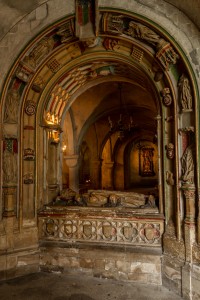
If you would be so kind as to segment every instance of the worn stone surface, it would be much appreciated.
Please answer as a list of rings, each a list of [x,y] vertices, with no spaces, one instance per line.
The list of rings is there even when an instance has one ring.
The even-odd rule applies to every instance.
[[[162,283],[161,278],[161,259],[159,254],[156,255],[153,248],[152,250],[152,254],[150,249],[145,251],[143,248],[143,253],[139,252],[134,252],[134,248],[130,253],[126,248],[126,251],[122,251],[122,249],[107,247],[100,249],[94,246],[87,247],[82,245],[79,250],[77,244],[77,249],[69,248],[59,248],[57,242],[57,247],[42,247],[40,257],[40,269],[51,272],[57,268],[63,268],[63,270],[72,269],[81,270],[83,269],[88,271],[96,277],[110,278],[120,280],[118,279],[130,280],[138,282],[154,284],[160,285]]]
[[[162,279],[163,285],[172,290],[180,295],[181,295],[182,281],[182,268],[184,264],[184,262],[182,261],[180,261],[176,258],[165,255],[164,254],[162,261]]]
[[[55,270],[56,273],[52,274],[43,272],[7,281],[0,283],[0,288],[1,300],[15,299],[18,300],[26,300],[28,299],[33,300],[40,299],[59,300],[63,299],[70,300],[117,300],[115,299],[122,300],[167,300],[165,299],[177,300],[182,299],[162,286],[143,285],[128,282],[112,280],[91,277],[87,272],[67,272],[62,274]]]
[[[34,273],[39,271],[39,255],[38,250],[32,250],[28,251],[29,250],[21,252],[15,252],[5,255],[5,254],[0,256],[0,280],[4,280],[10,278],[18,277],[27,274]]]

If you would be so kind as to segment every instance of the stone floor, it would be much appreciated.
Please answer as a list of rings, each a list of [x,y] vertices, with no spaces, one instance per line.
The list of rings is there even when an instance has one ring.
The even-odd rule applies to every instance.
[[[0,285],[0,300],[46,300],[44,299],[52,300],[131,300],[177,300],[182,298],[163,287],[159,286],[137,284],[128,282],[110,280],[106,279],[94,278],[85,274],[78,274],[73,272],[61,274],[49,273],[42,273],[33,274],[18,278],[1,282]]]

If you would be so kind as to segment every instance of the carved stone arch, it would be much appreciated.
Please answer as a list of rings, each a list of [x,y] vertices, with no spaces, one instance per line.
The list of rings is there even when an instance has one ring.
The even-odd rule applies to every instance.
[[[55,30],[57,22],[51,28],[41,34],[38,41],[34,40],[24,51],[15,64],[12,70],[8,74],[2,95],[2,107],[3,139],[2,154],[10,146],[12,157],[17,156],[17,173],[21,178],[13,188],[6,181],[2,189],[3,207],[2,212],[5,217],[16,215],[18,219],[16,223],[22,227],[36,228],[37,209],[57,195],[60,187],[57,178],[52,177],[50,186],[46,184],[46,173],[47,169],[44,165],[44,157],[54,155],[59,163],[59,155],[55,154],[57,147],[59,148],[59,136],[62,130],[62,124],[49,126],[44,121],[44,114],[40,113],[45,107],[53,87],[59,79],[60,66],[57,60],[62,50],[73,42],[62,46],[58,49],[52,47],[52,41],[49,41],[49,53],[47,48],[44,57],[40,59],[36,55],[36,68],[32,63],[28,68],[24,60],[31,52],[43,39],[42,35],[47,36],[47,31]],[[158,17],[158,23],[153,22],[156,11],[151,9],[151,16],[145,4],[141,5],[139,17],[134,14],[135,8],[139,8],[139,4],[135,2],[129,3],[129,12],[121,11],[119,1],[113,1],[114,9],[110,8],[109,13],[122,14],[127,18],[148,27],[157,34],[165,38],[180,56],[177,69],[164,70],[163,62],[157,63],[165,73],[161,80],[157,81],[162,74],[155,75],[156,71],[147,64],[146,72],[151,79],[152,84],[160,97],[160,115],[157,119],[158,125],[158,139],[162,140],[158,154],[162,157],[160,165],[164,171],[172,172],[176,180],[174,186],[165,173],[160,180],[164,186],[164,210],[167,224],[169,219],[175,215],[173,220],[176,224],[173,239],[182,240],[183,237],[193,243],[193,238],[199,242],[199,221],[196,230],[190,229],[195,227],[195,218],[199,213],[197,206],[197,192],[199,188],[199,165],[194,166],[195,181],[189,186],[182,184],[181,179],[183,166],[181,158],[186,159],[190,149],[190,138],[195,133],[194,155],[192,160],[197,160],[199,153],[198,125],[199,121],[198,68],[192,60],[190,56],[195,49],[194,39],[188,32],[185,45],[183,37],[187,29],[180,31],[176,30],[175,22],[172,22],[172,18],[167,19],[163,14]],[[8,94],[13,83],[25,86],[20,101],[17,120],[10,114],[11,118],[5,117],[6,105]],[[152,50],[150,45],[140,40],[131,40],[130,36],[119,37],[111,34],[112,39],[120,40],[123,45],[130,44],[149,53],[151,63],[156,52]],[[190,85],[190,92],[194,101],[191,112],[191,105],[185,107],[181,105],[179,89],[183,82]],[[175,147],[173,161],[166,157],[166,148],[171,142]],[[44,151],[45,145],[44,131],[51,131],[50,140],[50,152]],[[100,54],[103,61],[106,56],[111,60],[113,54],[117,54],[111,49],[103,50]],[[75,169],[78,161],[77,155],[72,155],[68,160],[69,168]],[[166,238],[166,253],[170,249],[170,253],[179,257],[176,252],[176,247],[182,245],[174,243],[175,247],[171,249]],[[181,253],[188,261],[192,261],[191,247],[187,247],[185,256]],[[41,83],[35,82],[39,76],[46,79],[45,86],[41,87]],[[120,63],[129,55],[123,53],[116,58]],[[51,17],[36,29],[32,36],[46,24],[51,22]],[[73,58],[66,67],[65,71],[72,69],[75,59]],[[196,203],[195,205],[186,205],[185,210],[182,205],[184,201],[188,203]],[[71,154],[76,154],[75,147],[72,141]],[[66,7],[66,12],[73,12],[71,0],[70,8]],[[86,59],[86,52],[80,53],[80,58]],[[5,205],[10,198],[12,204],[10,208]],[[39,176],[41,176],[41,185],[36,185]],[[64,12],[60,13],[59,17],[54,17],[54,21],[63,16]],[[92,52],[87,54],[94,58],[97,54]],[[58,166],[54,164],[53,168],[56,174]],[[198,254],[195,254],[193,258],[199,261]],[[19,151],[14,150],[17,142]],[[185,234],[182,230],[183,223],[185,227]],[[106,12],[106,8],[102,8],[102,12]],[[35,161],[37,156],[37,169]],[[163,18],[166,22],[162,25]],[[133,59],[131,55],[127,59]],[[13,51],[17,48],[13,46]],[[80,89],[80,94],[84,91]],[[56,57],[56,61],[52,58]]]

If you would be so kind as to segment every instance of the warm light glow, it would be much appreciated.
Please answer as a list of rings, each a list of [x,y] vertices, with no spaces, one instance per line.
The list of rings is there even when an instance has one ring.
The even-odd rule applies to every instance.
[[[118,85],[119,91],[120,109],[120,113],[118,121],[115,123],[112,121],[110,116],[108,116],[108,121],[111,133],[112,132],[118,132],[118,137],[121,141],[124,138],[126,133],[136,129],[138,129],[138,125],[134,124],[133,122],[133,118],[131,115],[130,117],[128,113],[123,113],[122,98],[122,85],[120,82]]]

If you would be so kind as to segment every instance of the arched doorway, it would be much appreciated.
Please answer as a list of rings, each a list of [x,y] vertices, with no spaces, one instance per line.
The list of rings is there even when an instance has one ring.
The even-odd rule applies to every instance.
[[[166,237],[165,249],[167,253],[177,255],[175,248],[180,247],[181,258],[186,257],[189,262],[193,256],[190,248],[184,248],[183,237],[198,240],[199,230],[197,225],[197,235],[194,230],[196,199],[195,191],[198,187],[198,167],[193,163],[198,156],[198,138],[197,134],[198,112],[197,90],[195,84],[195,77],[186,58],[175,42],[161,28],[141,17],[119,11],[101,10],[102,21],[98,38],[92,45],[78,39],[73,33],[73,16],[55,24],[39,35],[35,41],[24,50],[11,71],[6,83],[2,98],[4,108],[2,114],[4,135],[2,148],[4,169],[2,193],[3,197],[3,215],[17,217],[16,227],[22,229],[29,226],[37,229],[37,211],[56,198],[63,186],[78,190],[79,184],[79,163],[81,146],[85,141],[89,142],[92,159],[90,173],[96,189],[102,184],[102,166],[107,158],[107,169],[111,180],[106,182],[106,188],[123,189],[128,181],[128,188],[135,184],[135,177],[127,180],[124,170],[123,164],[128,165],[139,142],[139,176],[146,175],[154,175],[155,170],[152,166],[152,159],[157,151],[159,211],[165,218],[165,224],[170,225]],[[110,132],[110,120],[116,124],[120,115],[120,107],[117,98],[119,81],[126,88],[124,93],[126,104],[142,132],[141,136],[136,132],[124,142],[120,144],[115,133]],[[161,241],[162,228],[157,231],[157,223],[143,230],[143,237],[146,244],[150,241]],[[114,242],[110,233],[117,230],[113,223],[106,221],[103,225],[103,240]],[[46,222],[43,228],[51,238],[58,227],[59,221],[51,219]],[[126,232],[138,232],[131,222],[120,230],[123,235],[123,242],[130,242],[130,235]],[[80,226],[85,229],[83,238],[95,237],[91,234],[95,227],[90,219]],[[73,228],[77,228],[73,219],[64,224],[69,227],[70,234],[62,233],[67,239],[74,234]],[[151,144],[156,134],[157,149]],[[173,241],[174,248],[168,247],[168,240]],[[152,239],[151,232],[156,232]],[[7,167],[9,161],[14,162]],[[124,179],[121,185],[121,175]]]

